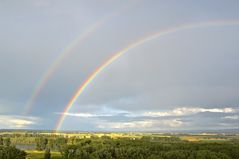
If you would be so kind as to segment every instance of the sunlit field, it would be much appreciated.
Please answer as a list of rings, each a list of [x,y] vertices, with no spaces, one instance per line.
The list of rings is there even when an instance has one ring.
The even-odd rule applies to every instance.
[[[27,155],[27,157],[25,158],[30,159],[44,159],[44,151],[40,151],[32,150],[30,151],[31,150],[26,151]],[[59,152],[51,152],[51,159],[61,159],[62,158]]]

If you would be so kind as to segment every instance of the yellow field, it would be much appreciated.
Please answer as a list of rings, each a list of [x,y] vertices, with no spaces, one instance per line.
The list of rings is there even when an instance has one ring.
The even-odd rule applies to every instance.
[[[210,141],[208,142],[213,141],[225,141],[229,139],[225,138],[219,138],[215,136],[211,135],[189,135],[185,136],[181,136],[180,139],[194,142],[195,141]]]

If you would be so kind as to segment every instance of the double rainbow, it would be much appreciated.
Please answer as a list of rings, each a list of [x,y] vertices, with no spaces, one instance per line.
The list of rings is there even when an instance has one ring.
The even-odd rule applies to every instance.
[[[188,24],[180,25],[170,28],[148,35],[130,44],[126,47],[119,51],[112,54],[114,55],[109,58],[109,59],[92,72],[79,88],[77,90],[72,97],[67,105],[66,105],[62,114],[59,118],[56,124],[55,129],[57,131],[59,131],[66,117],[67,111],[68,113],[73,106],[76,101],[82,94],[90,84],[106,67],[110,66],[113,62],[117,60],[122,56],[131,50],[144,44],[150,41],[176,32],[185,30],[201,28],[206,27],[230,26],[239,25],[239,20],[218,20],[220,21],[215,21],[196,23],[192,23]]]
[[[22,114],[29,114],[32,110],[34,104],[37,98],[40,94],[47,83],[52,76],[57,70],[64,60],[68,57],[73,53],[75,48],[79,47],[81,45],[89,38],[98,30],[112,19],[122,13],[126,10],[132,7],[137,1],[129,1],[131,2],[127,2],[127,4],[114,11],[113,13],[108,16],[104,17],[92,25],[86,30],[81,34],[62,51],[64,52],[61,52],[47,69],[42,75],[39,81],[37,82],[25,107],[24,113]]]

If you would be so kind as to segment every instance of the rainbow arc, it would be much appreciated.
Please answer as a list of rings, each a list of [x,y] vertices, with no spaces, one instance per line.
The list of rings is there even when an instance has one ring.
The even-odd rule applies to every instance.
[[[97,76],[114,62],[127,53],[131,50],[144,44],[155,39],[174,33],[181,31],[193,29],[197,29],[205,27],[211,27],[230,26],[239,25],[239,20],[217,20],[219,21],[215,21],[196,23],[192,23],[188,24],[180,25],[162,30],[158,32],[148,35],[139,39],[122,49],[117,52],[113,53],[113,56],[112,56],[101,65],[93,71],[83,83],[76,91],[68,103],[65,107],[63,112],[56,124],[55,129],[56,131],[60,130],[61,127],[66,117],[66,115],[70,110],[73,106],[78,98],[80,98],[86,89],[94,80]]]

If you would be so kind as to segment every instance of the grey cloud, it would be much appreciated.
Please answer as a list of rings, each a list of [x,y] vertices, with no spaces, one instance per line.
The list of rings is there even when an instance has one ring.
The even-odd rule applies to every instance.
[[[34,117],[19,116],[9,115],[0,115],[0,121],[1,129],[20,129],[29,128],[33,125],[36,125],[39,120],[38,118]]]
[[[69,56],[65,60],[48,81],[35,102],[31,116],[44,117],[43,126],[32,126],[32,128],[53,128],[59,115],[52,112],[62,112],[76,90],[87,78],[92,72],[116,52],[139,38],[157,31],[180,24],[191,22],[209,21],[215,19],[239,19],[238,8],[238,2],[220,2],[212,5],[212,2],[206,1],[194,3],[186,1],[178,2],[153,1],[149,3],[148,1],[133,2],[123,1],[68,1],[24,0],[20,2],[0,1],[0,26],[0,70],[1,74],[0,83],[0,113],[5,114],[13,114],[20,115],[19,110],[23,110],[37,84],[41,80],[42,76],[57,56],[78,37],[93,25],[112,14],[115,15],[81,44],[76,45]],[[182,106],[199,106],[206,109],[231,107],[238,108],[238,90],[239,68],[238,41],[239,34],[238,27],[232,26],[222,26],[224,27],[205,28],[178,32],[149,42],[128,52],[99,74],[85,90],[69,113],[82,113],[89,112],[93,114],[114,114],[110,116],[98,116],[91,120],[90,127],[86,122],[74,117],[67,117],[66,122],[75,124],[62,126],[67,129],[79,128],[97,130],[97,119],[108,122],[111,120],[125,123],[144,120],[153,120],[153,118],[137,116],[139,112],[166,112]],[[211,122],[211,126],[220,122],[230,123],[229,119],[223,119],[223,113],[196,113],[194,120],[191,114],[186,117],[180,115],[180,120],[192,121],[193,127],[208,127],[200,123],[200,117],[205,117],[204,123]],[[173,118],[169,117],[154,118],[154,120],[168,120]],[[237,126],[235,122],[231,121],[232,126]],[[219,13],[218,7],[222,8]],[[109,110],[104,110],[105,106]],[[82,123],[82,127],[77,126]],[[121,110],[125,112],[116,112]]]

